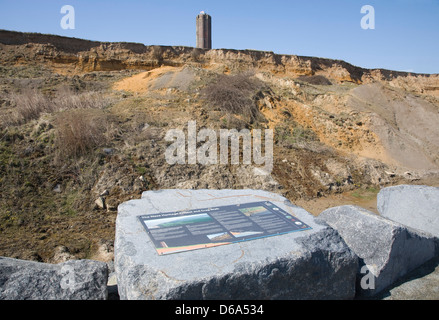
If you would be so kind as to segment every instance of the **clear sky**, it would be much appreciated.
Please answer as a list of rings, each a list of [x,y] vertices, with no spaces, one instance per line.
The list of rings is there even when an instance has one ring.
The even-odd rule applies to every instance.
[[[212,16],[213,48],[219,48],[264,50],[282,54],[290,54],[340,59],[364,68],[381,68],[422,73],[439,73],[439,0],[282,0],[258,1],[224,0],[220,1],[200,0],[169,0],[165,1],[133,0],[116,1],[111,0],[0,0],[0,29],[54,34],[99,41],[126,41],[146,44],[195,46],[195,17],[202,9]],[[62,30],[60,22],[64,14],[60,13],[62,5],[72,5],[75,10],[75,29]],[[375,10],[375,29],[361,29],[361,21],[365,14],[360,13],[363,5],[372,5]]]

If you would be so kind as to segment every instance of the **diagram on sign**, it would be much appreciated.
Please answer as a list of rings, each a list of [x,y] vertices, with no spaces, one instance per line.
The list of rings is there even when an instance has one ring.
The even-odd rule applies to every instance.
[[[144,215],[138,217],[153,243],[158,254],[162,255],[229,244],[244,241],[311,229],[311,227],[272,203],[266,201],[199,209]]]

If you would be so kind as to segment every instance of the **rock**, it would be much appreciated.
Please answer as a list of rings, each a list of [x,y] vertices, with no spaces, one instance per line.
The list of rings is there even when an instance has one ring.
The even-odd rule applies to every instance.
[[[103,300],[107,298],[107,284],[108,272],[107,263],[89,260],[72,260],[64,263],[56,264],[51,264],[0,257],[0,300]]]
[[[395,177],[396,174],[393,172],[388,171],[384,171],[385,173],[386,174],[391,177]]]
[[[75,256],[70,253],[68,248],[64,246],[57,246],[54,251],[54,255],[50,262],[55,263],[60,263],[65,262],[69,260],[74,260],[75,258]]]
[[[103,148],[103,151],[106,155],[110,155],[114,154],[114,149],[110,148]]]
[[[108,296],[108,300],[120,300],[118,292],[117,283],[117,278],[115,273],[111,273],[109,276],[109,278],[107,284]]]
[[[176,189],[144,192],[141,199],[129,201],[119,205],[116,226],[115,253],[115,266],[119,295],[122,300],[151,299],[224,299],[228,300],[241,299],[353,299],[355,292],[355,279],[358,267],[358,259],[343,241],[336,231],[301,208],[293,205],[285,198],[277,194],[264,191],[250,190],[188,190]],[[192,209],[196,209],[261,201],[269,201],[313,228],[312,229],[214,247],[159,256],[156,251],[148,235],[137,217],[141,215]]]
[[[380,298],[386,300],[439,300],[439,257],[436,257],[410,273],[399,281],[386,292],[381,293]]]
[[[104,209],[106,208],[105,202],[105,198],[101,196],[99,197],[95,200],[95,204],[97,208]]]
[[[102,239],[97,243],[98,247],[94,255],[93,254],[93,259],[100,261],[112,261],[114,257],[114,245],[112,241]]]
[[[113,198],[109,198],[105,199],[105,205],[108,213],[109,212],[113,212],[117,211],[117,207],[119,203],[119,201],[117,199]]]
[[[114,262],[112,261],[107,262],[107,263],[109,275],[108,276],[107,286],[108,296],[108,300],[120,300],[119,297],[117,287],[117,279],[116,274],[114,268]]]
[[[387,218],[413,228],[428,232],[439,238],[439,188],[435,187],[412,185],[401,185],[382,189],[378,194],[377,199],[377,208],[381,215]]]
[[[354,206],[342,206],[325,210],[318,216],[333,228],[337,230],[346,243],[360,258],[360,265],[357,278],[357,288],[359,296],[372,296],[378,293],[412,270],[433,258],[435,254],[438,239],[429,235],[379,216],[362,208]],[[364,264],[368,268],[363,268]]]

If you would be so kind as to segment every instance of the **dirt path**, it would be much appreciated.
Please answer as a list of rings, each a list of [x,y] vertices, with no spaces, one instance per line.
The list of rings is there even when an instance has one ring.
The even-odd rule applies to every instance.
[[[362,207],[377,214],[378,214],[377,207],[376,197],[379,190],[377,189],[369,189],[361,191],[353,191],[340,194],[331,195],[326,197],[317,198],[310,200],[306,200],[300,199],[294,202],[297,205],[302,207],[315,216],[317,216],[322,212],[327,209],[333,207],[345,205],[354,205]]]

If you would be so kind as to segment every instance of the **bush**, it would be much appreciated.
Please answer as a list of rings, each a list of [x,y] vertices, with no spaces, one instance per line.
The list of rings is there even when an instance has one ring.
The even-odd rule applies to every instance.
[[[90,112],[86,112],[86,110],[77,109],[64,112],[59,114],[56,120],[56,133],[55,146],[60,156],[69,157],[78,157],[86,154],[96,148],[104,145],[109,141],[108,132],[109,123],[104,115]]]
[[[235,75],[219,75],[213,82],[209,84],[203,89],[202,94],[212,108],[217,108],[226,113],[230,113],[243,116],[252,122],[258,119],[259,115],[260,115],[259,110],[254,100],[255,95],[263,86],[262,81],[254,78],[251,73],[243,73]]]

